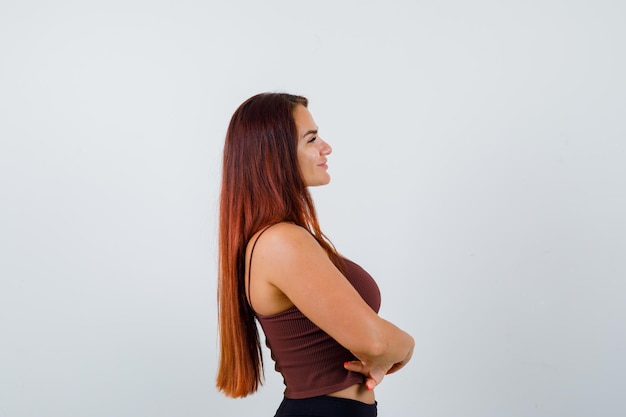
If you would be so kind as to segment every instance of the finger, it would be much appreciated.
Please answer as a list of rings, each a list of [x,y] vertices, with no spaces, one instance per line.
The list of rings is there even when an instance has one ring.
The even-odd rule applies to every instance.
[[[344,364],[344,368],[350,371],[357,372],[361,373],[363,369],[363,365],[362,362],[358,361],[351,361],[349,362],[345,362]]]
[[[373,390],[377,385],[377,383],[375,379],[370,377],[366,379],[365,385],[368,390]]]
[[[384,377],[386,373],[384,369],[376,368],[374,368],[370,370],[368,377],[372,379],[374,382],[376,386],[380,384],[384,378]]]

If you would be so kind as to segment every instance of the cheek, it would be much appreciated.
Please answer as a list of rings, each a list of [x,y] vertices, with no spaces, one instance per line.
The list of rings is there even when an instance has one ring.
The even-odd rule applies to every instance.
[[[298,152],[298,161],[301,167],[305,168],[311,163],[313,159],[310,153],[311,152],[303,151],[305,150]]]

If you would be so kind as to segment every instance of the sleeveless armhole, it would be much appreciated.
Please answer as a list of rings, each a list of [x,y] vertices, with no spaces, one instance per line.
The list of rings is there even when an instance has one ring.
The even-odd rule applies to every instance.
[[[253,312],[254,310],[251,300],[251,271],[252,259],[255,247],[259,239],[264,232],[274,225],[273,224],[266,227],[259,233],[254,242],[251,249],[250,256],[248,263],[248,274],[247,279],[248,283],[247,288],[247,298],[248,304]]]

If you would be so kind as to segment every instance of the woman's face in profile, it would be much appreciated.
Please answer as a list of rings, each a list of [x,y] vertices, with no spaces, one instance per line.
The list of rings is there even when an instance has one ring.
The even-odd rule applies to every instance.
[[[312,186],[325,185],[330,182],[330,176],[327,171],[327,156],[332,152],[332,148],[318,136],[318,128],[313,119],[308,109],[302,105],[297,105],[293,113],[298,135],[297,154],[299,166],[306,186]]]

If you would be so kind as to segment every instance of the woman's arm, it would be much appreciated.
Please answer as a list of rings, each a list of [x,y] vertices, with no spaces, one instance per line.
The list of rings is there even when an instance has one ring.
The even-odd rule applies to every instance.
[[[383,358],[374,356],[374,357],[364,354],[355,353],[355,356],[361,360],[357,361],[346,362],[344,365],[345,369],[363,374],[366,378],[365,384],[368,389],[372,390],[381,383],[385,375],[393,373],[404,367],[405,364],[409,362],[412,356],[414,347],[414,341],[412,337],[398,328],[398,331],[403,333],[407,337],[404,341],[409,348],[408,352],[404,359],[391,365]]]
[[[367,376],[367,386],[371,389],[382,380],[385,374],[397,371],[411,359],[414,343],[413,338],[393,324],[383,319],[365,302],[354,288],[329,259],[326,253],[310,233],[303,228],[289,223],[281,223],[267,230],[259,240],[254,253],[253,264],[255,282],[264,282],[274,287],[314,323],[356,356],[360,361],[351,362],[345,365],[346,369],[362,373]],[[258,302],[267,303],[272,300],[255,298],[255,309]]]

